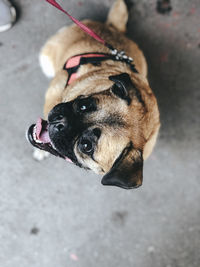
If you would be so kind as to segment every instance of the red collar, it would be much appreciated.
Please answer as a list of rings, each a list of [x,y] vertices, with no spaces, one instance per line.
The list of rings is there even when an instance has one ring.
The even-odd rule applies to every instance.
[[[68,59],[64,65],[63,69],[67,71],[69,76],[68,77],[67,83],[66,86],[70,84],[77,79],[77,72],[80,66],[85,64],[89,64],[90,63],[97,66],[101,64],[102,61],[109,60],[120,61],[124,62],[124,60],[122,59],[116,58],[116,56],[114,55],[103,53],[84,53],[86,54],[82,54],[74,56]],[[132,71],[137,72],[137,71],[134,66],[135,65],[128,65],[130,66]]]
[[[99,53],[86,53],[88,54],[83,54],[74,56],[68,59],[63,68],[63,69],[67,71],[69,75],[67,83],[67,85],[71,84],[77,77],[77,72],[80,66],[84,64],[91,63],[96,64],[100,63],[100,61],[107,59],[108,55],[107,54]]]
[[[82,56],[76,60],[80,61],[78,67],[79,65],[80,67],[82,58],[95,58],[99,57],[103,59],[111,59],[120,61],[124,62],[129,65],[131,70],[134,72],[138,73],[133,63],[133,59],[130,57],[126,55],[124,51],[119,51],[112,46],[112,45],[108,43],[97,34],[91,29],[81,22],[72,16],[58,4],[56,0],[45,0],[55,7],[64,13],[81,29],[86,33],[96,40],[101,43],[110,50],[111,54],[110,55],[106,54],[94,53],[96,54],[88,54],[80,55]],[[69,75],[68,83],[67,84],[71,83],[74,79],[71,81],[71,75]],[[74,68],[75,66],[71,68],[63,68],[67,70]],[[78,57],[80,56],[76,56],[74,57]],[[70,61],[71,59],[67,60]],[[65,66],[67,64],[66,62]],[[99,56],[102,55],[104,56]]]

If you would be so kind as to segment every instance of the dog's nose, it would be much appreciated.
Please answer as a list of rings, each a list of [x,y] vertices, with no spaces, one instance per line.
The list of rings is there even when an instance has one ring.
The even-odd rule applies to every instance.
[[[50,112],[48,116],[49,130],[55,133],[56,132],[60,132],[66,130],[68,126],[68,115],[66,114],[70,113],[68,111],[68,104],[66,103],[61,103],[57,105],[50,111]]]
[[[63,123],[57,123],[59,124],[55,124],[54,129],[59,132],[61,131],[65,128],[65,124]]]
[[[52,124],[57,124],[64,121],[65,119],[63,115],[59,114],[58,115],[56,114],[55,113],[53,117],[52,115],[50,120],[49,118],[49,123]]]
[[[52,127],[53,125],[54,131],[58,131],[59,132],[65,129],[66,128],[68,123],[67,122],[66,116],[65,118],[63,115],[58,115],[54,117],[53,117],[49,123]]]
[[[65,103],[61,103],[57,105],[49,112],[48,117],[48,122],[51,123],[56,123],[62,120],[64,120],[62,119],[66,116],[67,108],[67,104]]]

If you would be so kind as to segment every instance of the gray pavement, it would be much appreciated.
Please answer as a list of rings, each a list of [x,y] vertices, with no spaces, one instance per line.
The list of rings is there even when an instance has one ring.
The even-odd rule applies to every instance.
[[[149,66],[149,77],[150,83],[158,99],[161,115],[162,127],[156,147],[152,155],[144,165],[144,184],[140,189],[128,191],[113,187],[103,187],[100,183],[100,177],[91,172],[87,172],[52,156],[40,164],[32,159],[32,148],[25,140],[25,129],[41,115],[44,95],[49,81],[43,76],[38,63],[38,53],[47,38],[64,25],[71,23],[68,18],[51,7],[43,1],[20,0],[16,2],[21,11],[19,20],[12,30],[0,34],[0,173],[0,267],[70,267],[74,266],[93,267],[200,267],[200,261],[200,163],[200,133],[199,128],[200,104],[200,0],[174,0],[172,4],[173,9],[169,15],[158,14],[155,9],[156,3],[152,0],[138,0],[130,9],[130,17],[128,25],[128,36],[137,41],[146,55]],[[63,6],[79,19],[89,18],[103,21],[113,0],[85,0],[63,1]]]

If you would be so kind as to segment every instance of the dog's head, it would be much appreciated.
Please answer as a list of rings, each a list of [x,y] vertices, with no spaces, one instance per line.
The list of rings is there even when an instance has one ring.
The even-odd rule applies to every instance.
[[[137,80],[132,80],[129,74],[125,73],[109,76],[108,83],[104,90],[98,92],[80,95],[72,100],[65,102],[65,97],[63,97],[63,102],[55,106],[50,112],[48,116],[48,122],[41,121],[33,128],[29,129],[29,139],[33,145],[50,152],[55,155],[70,159],[74,163],[79,166],[103,174],[102,184],[107,185],[113,185],[128,189],[129,188],[136,188],[142,184],[143,174],[143,154],[144,148],[154,130],[155,125],[159,123],[154,115],[153,106],[157,107],[155,98],[146,84],[143,88],[138,88]]]

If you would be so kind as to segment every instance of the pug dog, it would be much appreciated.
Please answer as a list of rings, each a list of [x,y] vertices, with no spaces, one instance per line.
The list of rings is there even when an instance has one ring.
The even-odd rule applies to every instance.
[[[142,52],[136,44],[125,36],[128,13],[126,3],[122,0],[117,0],[110,9],[106,22],[102,23],[84,19],[83,23],[94,31],[119,51],[123,50],[123,58],[133,57],[134,66],[129,64],[124,60],[112,56],[109,49],[89,36],[75,25],[62,28],[45,43],[40,54],[40,62],[42,69],[46,76],[53,78],[46,93],[44,108],[44,120],[39,118],[36,124],[32,125],[28,131],[28,138],[32,145],[41,150],[39,157],[45,151],[72,162],[76,165],[103,175],[102,184],[116,186],[127,189],[140,187],[143,179],[143,162],[151,153],[156,141],[160,125],[158,105],[147,79],[147,66],[145,58]]]

